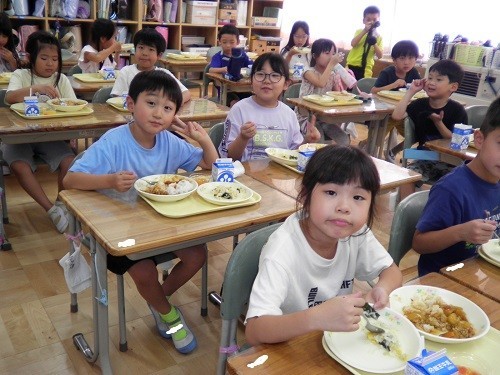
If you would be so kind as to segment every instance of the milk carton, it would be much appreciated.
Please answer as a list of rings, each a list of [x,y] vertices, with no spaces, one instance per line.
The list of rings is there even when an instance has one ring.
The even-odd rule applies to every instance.
[[[234,182],[234,166],[231,158],[219,158],[212,164],[212,181],[217,182]]]
[[[312,156],[314,154],[315,150],[306,150],[302,151],[299,151],[298,158],[298,162],[297,169],[302,172],[304,172],[307,164],[309,160]]]
[[[26,96],[28,97],[24,97],[24,103],[25,107],[24,108],[24,112],[26,116],[35,117],[40,115],[40,110],[38,98],[37,96]]]
[[[454,375],[458,374],[458,369],[446,355],[446,349],[443,349],[437,352],[428,351],[424,349],[421,356],[408,361],[404,373],[406,375]]]
[[[116,79],[116,77],[114,69],[111,67],[104,67],[106,68],[102,68],[100,72],[101,72],[102,77],[106,80],[112,80]]]
[[[304,72],[304,65],[305,64],[297,62],[299,63],[295,63],[293,67],[293,78],[300,79],[302,76]]]
[[[469,142],[469,136],[472,132],[472,125],[459,124],[455,124],[453,130],[450,146],[451,149],[458,150],[464,150],[468,148]]]

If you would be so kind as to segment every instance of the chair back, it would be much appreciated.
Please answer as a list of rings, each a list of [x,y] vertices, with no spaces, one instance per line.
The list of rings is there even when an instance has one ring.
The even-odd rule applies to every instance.
[[[284,93],[282,99],[283,102],[293,109],[295,108],[295,106],[287,101],[288,98],[298,98],[300,93],[301,83],[295,83],[291,85],[290,85]]]
[[[222,122],[213,125],[208,132],[208,134],[217,150],[222,140],[224,132],[224,122]]]
[[[213,56],[217,53],[221,51],[223,49],[219,46],[213,46],[215,47],[210,47],[208,51],[206,56],[208,61],[210,61]]]
[[[0,108],[3,107],[9,107],[9,105],[5,103],[5,97],[7,90],[5,89],[1,89],[0,92]]]
[[[265,244],[270,236],[282,223],[277,223],[258,230],[249,234],[241,241],[237,245],[232,253],[227,265],[224,277],[220,311],[222,322],[220,348],[234,348],[237,346],[236,335],[236,331],[239,316],[244,312],[244,307],[248,302],[253,284],[258,271],[259,260],[262,248]],[[220,350],[217,370],[217,374],[221,375],[225,374],[226,362],[229,350]]]
[[[470,126],[471,124],[474,129],[479,128],[482,124],[486,115],[487,109],[488,111],[488,106],[484,105],[473,105],[465,108],[466,113],[467,111],[468,119],[468,123]]]
[[[66,75],[67,76],[71,76],[75,74],[79,74],[82,73],[82,69],[77,65],[73,65],[68,71]]]
[[[393,218],[389,240],[388,251],[397,265],[398,265],[404,256],[412,247],[413,236],[414,236],[416,225],[428,200],[429,190],[423,190],[410,195],[401,201],[396,208]]]
[[[93,97],[92,102],[93,103],[106,103],[106,102],[111,96],[112,86],[108,87],[103,87],[96,91],[96,92]]]
[[[360,94],[360,92],[370,93],[372,88],[376,82],[376,78],[370,78],[363,78],[357,81],[354,92],[358,94]]]

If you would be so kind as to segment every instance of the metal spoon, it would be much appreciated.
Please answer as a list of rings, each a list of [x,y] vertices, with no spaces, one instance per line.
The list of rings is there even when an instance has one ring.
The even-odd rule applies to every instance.
[[[385,332],[385,330],[370,323],[370,322],[367,317],[363,314],[362,313],[362,317],[365,319],[366,325],[366,329],[371,332],[377,334],[381,334]]]
[[[153,185],[155,185],[159,182],[157,181],[149,181],[145,179],[141,179],[139,180],[143,181],[152,186]]]

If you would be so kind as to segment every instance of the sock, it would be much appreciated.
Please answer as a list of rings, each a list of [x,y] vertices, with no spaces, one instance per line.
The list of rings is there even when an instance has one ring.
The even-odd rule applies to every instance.
[[[176,308],[172,304],[170,312],[166,314],[160,314],[161,318],[172,328],[178,324],[182,324],[182,322],[180,318],[180,316]],[[183,328],[172,334],[173,339],[177,340],[181,340],[185,338],[187,335],[187,331]]]

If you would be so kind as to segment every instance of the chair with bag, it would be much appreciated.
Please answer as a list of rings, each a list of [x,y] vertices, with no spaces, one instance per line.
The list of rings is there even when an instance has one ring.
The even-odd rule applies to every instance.
[[[240,315],[245,313],[254,280],[257,274],[260,254],[262,249],[269,237],[282,223],[277,223],[255,231],[247,235],[236,247],[232,253],[227,265],[224,277],[220,311],[222,322],[221,336],[217,369],[217,375],[225,375],[227,357],[232,354],[240,351],[237,341],[237,327]]]

